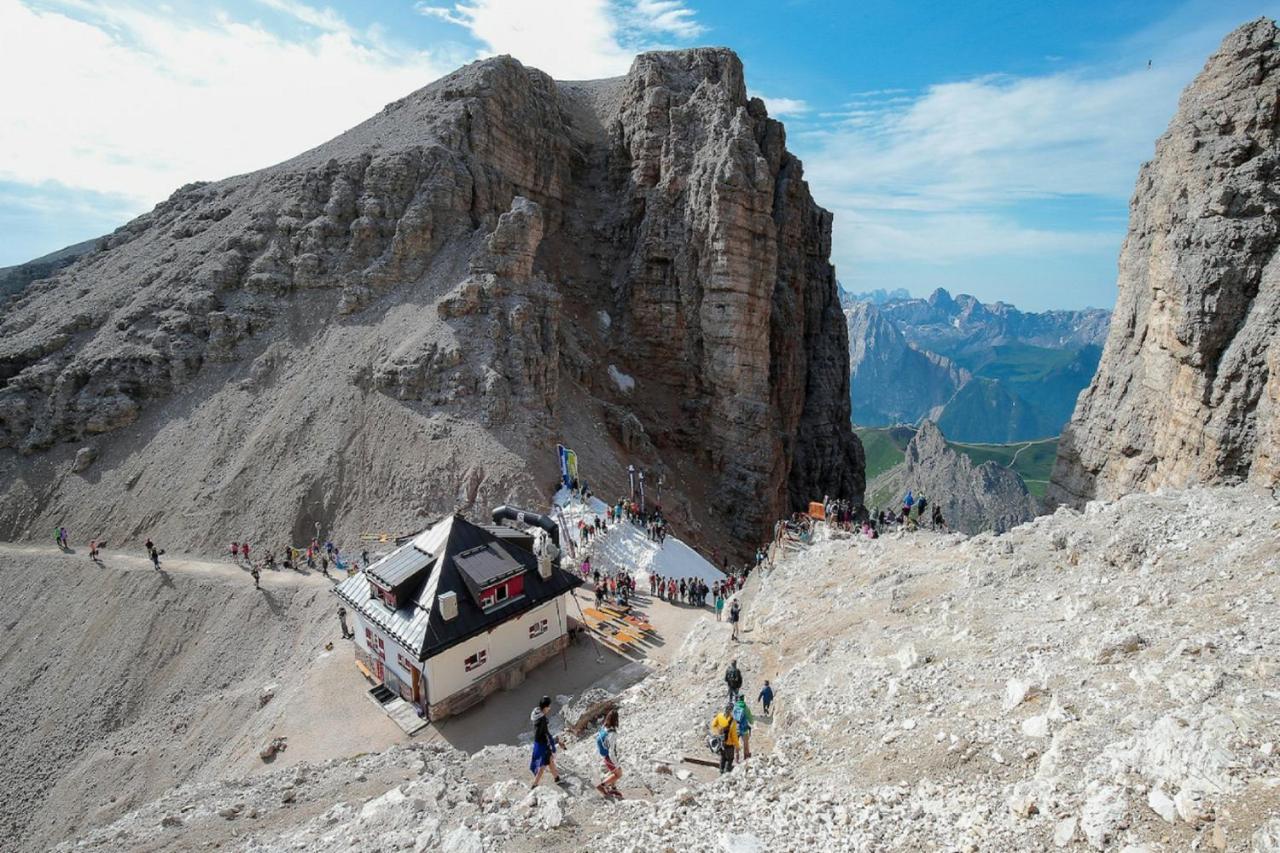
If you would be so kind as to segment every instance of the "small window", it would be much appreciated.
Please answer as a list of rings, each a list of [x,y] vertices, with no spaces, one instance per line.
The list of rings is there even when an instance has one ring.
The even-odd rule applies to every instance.
[[[548,630],[548,619],[543,619],[530,625],[529,630],[529,636],[531,639],[540,636]]]
[[[480,602],[482,609],[486,610],[492,608],[496,602],[495,594],[491,591],[483,596]]]
[[[382,638],[374,634],[370,628],[365,627],[366,644],[370,652],[385,660],[384,642]]]
[[[507,584],[503,584],[494,589],[494,597],[497,602],[501,602],[507,600],[508,596]]]
[[[465,671],[470,672],[483,667],[487,662],[487,650],[480,650],[466,658],[464,663]]]
[[[413,672],[415,668],[412,662],[402,654],[397,654],[397,661],[402,670],[409,672]]]

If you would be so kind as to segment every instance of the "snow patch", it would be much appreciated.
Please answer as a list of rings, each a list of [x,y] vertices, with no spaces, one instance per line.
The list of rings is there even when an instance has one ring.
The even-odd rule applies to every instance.
[[[616,365],[610,364],[608,368],[608,372],[611,378],[620,390],[627,394],[635,388],[635,379],[631,376],[619,370]]]
[[[608,331],[611,327],[612,322],[611,317],[607,311],[601,310],[597,314],[597,318],[599,326],[602,331]]]

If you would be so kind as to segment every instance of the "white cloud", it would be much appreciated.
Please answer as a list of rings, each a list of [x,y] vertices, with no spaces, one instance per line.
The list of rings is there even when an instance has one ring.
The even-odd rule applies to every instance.
[[[616,3],[605,0],[472,0],[443,5],[420,1],[418,11],[464,28],[485,47],[479,53],[480,57],[506,53],[559,79],[597,79],[625,74],[637,52],[665,47],[661,39],[669,36],[685,42],[703,33],[704,29],[696,20],[692,11],[676,0],[632,0]]]
[[[810,108],[806,100],[782,97],[776,98],[761,94],[756,95],[763,101],[770,116],[776,118],[801,115],[808,112]]]
[[[0,0],[0,79],[7,81],[0,102],[0,179],[33,185],[54,181],[68,187],[126,196],[144,209],[184,183],[250,171],[294,155],[362,121],[388,103],[433,80],[449,69],[428,53],[390,48],[371,33],[359,33],[334,12],[290,0],[268,0],[264,4],[313,28],[292,39],[218,13],[206,21],[180,20],[165,12],[108,6],[87,0],[59,3],[61,11],[15,0]]]
[[[1143,68],[1105,76],[1066,72],[1034,77],[989,76],[933,86],[913,96],[893,89],[857,93],[842,111],[822,114],[825,125],[793,135],[818,201],[836,211],[836,260],[846,267],[861,261],[948,259],[1039,253],[1086,253],[1115,245],[1115,227],[1072,221],[1058,227],[1026,224],[1013,208],[1024,203],[1079,196],[1119,203],[1131,192],[1138,165],[1152,154],[1154,141],[1168,122],[1180,89],[1195,70],[1183,63],[1150,70]]]

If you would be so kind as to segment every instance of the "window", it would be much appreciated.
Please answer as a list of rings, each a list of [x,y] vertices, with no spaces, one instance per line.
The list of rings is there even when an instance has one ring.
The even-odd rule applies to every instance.
[[[370,628],[366,627],[365,630],[366,644],[370,652],[385,660],[384,642],[382,638],[374,634]]]
[[[487,650],[482,649],[466,658],[464,664],[466,673],[479,669],[486,665],[487,661]]]
[[[412,662],[404,655],[397,653],[397,662],[403,671],[412,673],[416,668]]]
[[[481,597],[480,602],[482,609],[487,610],[498,606],[507,601],[510,596],[507,583],[503,583],[484,591]]]
[[[529,636],[531,639],[540,636],[548,630],[548,619],[543,619],[530,625],[529,630]]]

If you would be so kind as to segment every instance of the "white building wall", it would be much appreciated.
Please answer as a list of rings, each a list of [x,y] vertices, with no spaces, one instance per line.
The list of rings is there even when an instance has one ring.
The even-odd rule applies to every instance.
[[[564,595],[468,640],[425,661],[425,670],[428,681],[428,699],[433,704],[440,702],[484,677],[494,670],[534,649],[553,641],[567,632]],[[465,669],[465,660],[482,649],[487,651],[487,663],[482,667],[468,673]],[[529,627],[543,619],[548,621],[547,631],[534,639],[529,638]]]
[[[384,667],[390,670],[395,677],[405,683],[411,690],[413,683],[412,674],[399,665],[397,655],[403,655],[411,661],[413,656],[378,626],[365,618],[360,612],[356,610],[355,619],[355,642],[359,644],[370,658],[379,658],[377,650],[369,647],[366,638],[366,627],[383,640]]]

